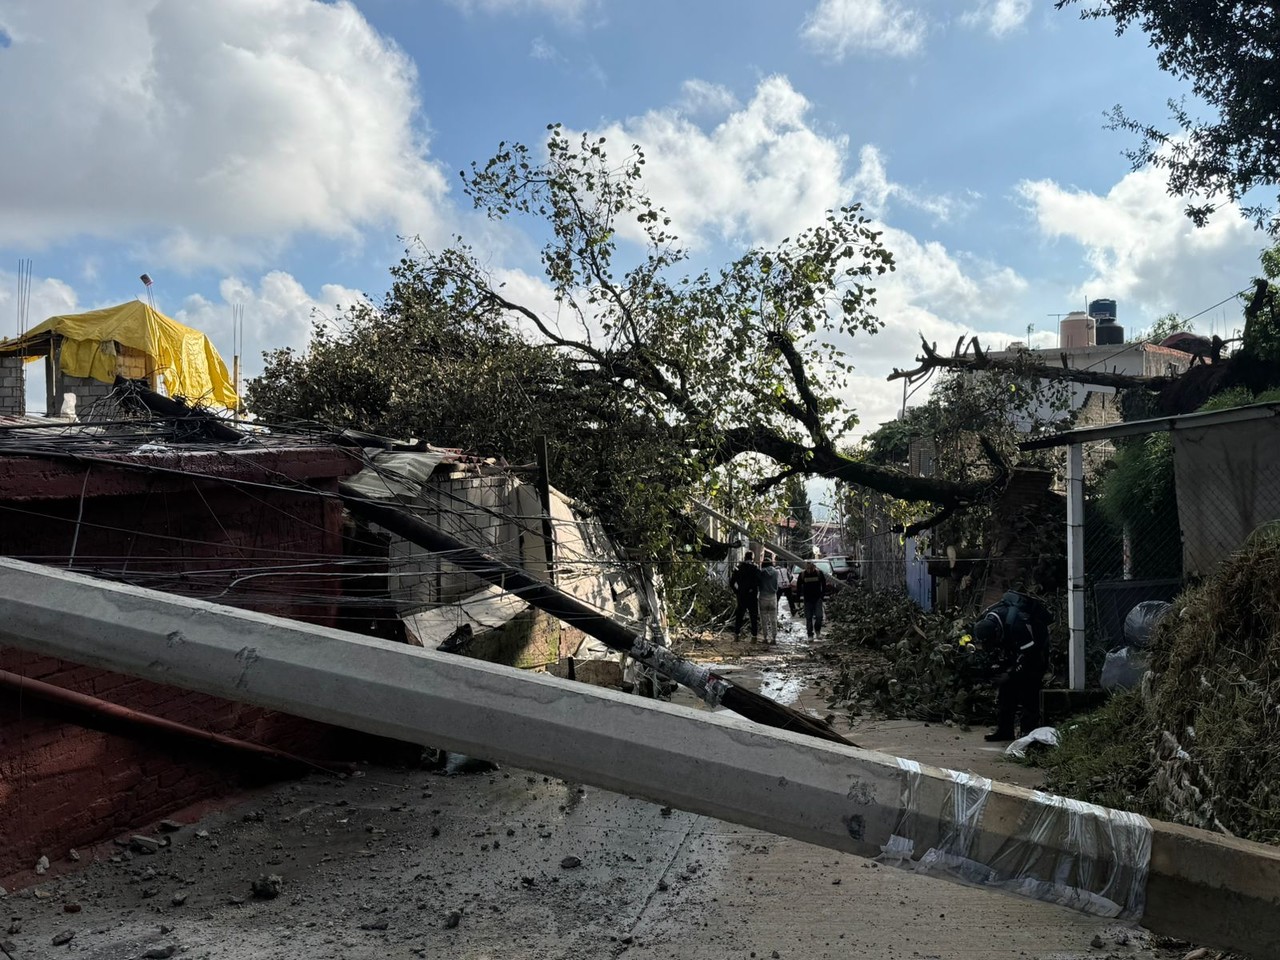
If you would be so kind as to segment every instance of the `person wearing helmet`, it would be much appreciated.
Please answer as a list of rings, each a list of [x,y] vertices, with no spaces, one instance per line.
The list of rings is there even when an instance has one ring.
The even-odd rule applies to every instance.
[[[987,742],[1011,741],[1016,738],[1015,727],[1021,713],[1020,731],[1024,736],[1040,725],[1040,697],[1044,674],[1047,668],[1049,643],[1048,628],[1050,617],[1043,603],[1034,597],[1010,591],[980,616],[971,630],[974,639],[991,659],[996,671],[997,697],[997,729],[984,737]]]

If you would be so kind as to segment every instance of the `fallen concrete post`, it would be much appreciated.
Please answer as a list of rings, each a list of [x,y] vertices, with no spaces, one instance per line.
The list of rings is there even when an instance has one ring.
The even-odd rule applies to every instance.
[[[1217,947],[1273,957],[1280,938],[1280,849],[1174,826],[791,733],[762,728],[736,718],[669,705],[518,670],[113,583],[7,559],[0,561],[0,642],[372,733],[490,758],[894,864],[923,873],[1043,899],[1097,914],[1135,918],[1154,931]]]

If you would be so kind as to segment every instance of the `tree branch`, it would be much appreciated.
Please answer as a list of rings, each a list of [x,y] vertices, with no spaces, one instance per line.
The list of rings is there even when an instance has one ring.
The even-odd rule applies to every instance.
[[[922,338],[922,355],[916,358],[919,366],[910,370],[894,369],[887,379],[891,381],[904,378],[913,382],[928,371],[939,368],[955,370],[1002,371],[1058,382],[1070,382],[1123,389],[1136,388],[1159,390],[1171,383],[1177,377],[1162,376],[1148,377],[1114,373],[1101,370],[1079,369],[1067,366],[1067,354],[1061,354],[1061,366],[1051,366],[1037,360],[1013,360],[991,356],[982,349],[976,337],[971,337],[968,346],[964,346],[962,337],[954,353],[949,356],[939,353],[935,344],[930,344]]]

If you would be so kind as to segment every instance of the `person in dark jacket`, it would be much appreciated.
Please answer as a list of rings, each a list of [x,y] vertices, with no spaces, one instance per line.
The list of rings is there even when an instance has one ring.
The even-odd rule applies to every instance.
[[[745,618],[749,615],[753,640],[758,638],[759,620],[758,602],[759,592],[759,570],[754,561],[753,553],[748,551],[729,579],[729,585],[736,597],[734,640],[739,639]]]
[[[803,602],[806,626],[806,635],[810,638],[819,637],[824,623],[823,599],[826,587],[826,576],[809,560],[797,578],[798,592]]]
[[[1040,696],[1043,680],[1048,664],[1050,615],[1042,603],[1033,597],[1010,590],[997,603],[988,608],[974,624],[973,636],[990,657],[997,677],[997,729],[984,738],[990,742],[1015,740],[1015,724],[1021,711],[1021,733],[1025,736],[1040,725]]]

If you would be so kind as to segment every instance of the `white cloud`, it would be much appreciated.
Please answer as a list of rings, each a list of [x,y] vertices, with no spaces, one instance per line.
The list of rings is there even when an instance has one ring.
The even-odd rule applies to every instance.
[[[819,53],[839,61],[856,52],[880,53],[893,56],[908,56],[922,49],[928,25],[922,13],[893,0],[820,0],[819,4],[806,18],[801,29],[801,37]]]
[[[1166,176],[1159,170],[1148,168],[1128,174],[1104,195],[1062,186],[1051,180],[1023,181],[1018,188],[1044,238],[1078,243],[1091,275],[1070,293],[1076,303],[1087,297],[1115,297],[1132,324],[1140,325],[1153,317],[1173,310],[1188,316],[1249,285],[1250,269],[1265,241],[1233,208],[1221,210],[1205,228],[1195,228],[1183,213],[1185,202],[1168,194]]]
[[[738,109],[740,105],[733,93],[725,86],[697,79],[689,79],[682,84],[682,94],[679,104],[680,109],[688,114],[709,113],[725,113]]]
[[[235,305],[242,305],[244,312],[244,343],[242,357],[242,376],[247,379],[262,372],[262,352],[284,347],[303,348],[307,343],[314,320],[337,320],[345,309],[363,300],[362,292],[334,284],[324,284],[314,297],[289,273],[276,270],[263,275],[255,283],[238,276],[225,277],[219,284],[219,300],[212,300],[200,295],[188,296],[170,315],[179,321],[200,330],[209,336],[230,368],[234,341],[232,313]]]
[[[544,13],[569,21],[577,21],[587,12],[598,8],[599,0],[451,0],[454,6],[468,13],[477,12],[488,14],[533,13]]]
[[[850,187],[843,178],[848,139],[816,132],[808,123],[809,102],[782,76],[773,76],[762,80],[749,103],[729,114],[709,132],[695,123],[678,107],[657,111],[597,131],[616,149],[638,142],[646,153],[645,185],[656,202],[668,210],[682,239],[697,247],[713,237],[739,243],[772,242],[820,221],[825,211],[847,201]]]
[[[948,222],[958,211],[962,211],[966,205],[946,195],[926,195],[889,180],[886,170],[884,156],[878,148],[872,145],[864,145],[859,152],[859,168],[851,183],[854,199],[862,202],[867,211],[876,216],[884,216],[891,198],[931,214],[937,221]]]
[[[534,59],[553,62],[560,61],[564,59],[557,49],[544,38],[540,36],[534,38],[531,44],[530,52],[530,56]]]
[[[23,93],[0,100],[0,127],[25,133],[5,141],[5,175],[0,181],[0,246],[28,246],[94,235],[143,244],[166,262],[190,266],[252,262],[279,249],[292,235],[307,232],[351,238],[372,225],[432,236],[440,227],[440,206],[447,186],[416,127],[415,66],[393,43],[378,35],[350,2],[227,0],[212,5],[177,0],[127,0],[101,5],[19,0],[9,3],[5,22],[14,39],[0,60],[0,88]]]
[[[983,0],[977,7],[963,14],[961,20],[965,25],[987,30],[994,36],[998,38],[1006,36],[1021,27],[1030,15],[1032,7],[1032,0]]]

